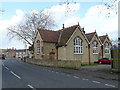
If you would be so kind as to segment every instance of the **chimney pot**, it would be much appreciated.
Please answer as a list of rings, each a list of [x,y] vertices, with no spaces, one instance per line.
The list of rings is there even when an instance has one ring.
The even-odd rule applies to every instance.
[[[64,23],[63,25],[63,31],[64,29]]]
[[[84,26],[83,28],[83,33],[85,33]]]

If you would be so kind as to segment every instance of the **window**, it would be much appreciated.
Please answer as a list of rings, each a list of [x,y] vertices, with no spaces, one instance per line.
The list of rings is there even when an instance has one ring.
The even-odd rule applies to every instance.
[[[75,37],[74,44],[74,54],[82,54],[83,52],[83,44],[82,40],[78,37],[76,39]]]
[[[95,40],[93,43],[93,54],[98,54],[98,44]]]
[[[37,44],[37,48],[36,53],[39,54],[40,54],[40,41],[38,39]]]
[[[110,52],[109,45],[106,41],[104,48],[106,54],[109,54]]]

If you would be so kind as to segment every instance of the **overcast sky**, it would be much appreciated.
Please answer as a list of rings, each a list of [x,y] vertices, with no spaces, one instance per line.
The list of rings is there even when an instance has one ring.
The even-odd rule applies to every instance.
[[[51,12],[52,13],[57,25],[57,27],[54,27],[53,30],[57,30],[62,28],[62,24],[64,23],[66,27],[77,24],[79,21],[80,26],[85,28],[86,33],[93,32],[96,30],[99,36],[104,35],[107,33],[109,35],[110,39],[115,40],[118,38],[118,17],[114,11],[113,10],[109,10],[109,11],[106,9],[106,5],[105,7],[102,2],[96,2],[93,0],[93,2],[83,2],[83,1],[75,3],[69,4],[69,10],[68,7],[67,9],[65,4],[61,5],[58,5],[61,3],[56,1],[52,2],[48,2],[51,0],[38,1],[40,2],[36,1],[31,2],[28,0],[25,2],[17,2],[10,0],[10,2],[8,2],[9,0],[5,2],[5,1],[0,2],[0,8],[4,9],[6,11],[0,15],[0,48],[13,48],[11,47],[18,48],[25,48],[25,45],[20,41],[16,39],[12,40],[9,40],[8,36],[7,38],[7,30],[6,28],[11,25],[13,25],[17,23],[23,19],[23,17],[26,13],[30,13],[31,11],[40,10],[47,10]],[[110,17],[108,17],[108,13],[110,11]],[[66,11],[70,11],[68,12],[66,14]],[[60,0],[62,1],[64,0]]]

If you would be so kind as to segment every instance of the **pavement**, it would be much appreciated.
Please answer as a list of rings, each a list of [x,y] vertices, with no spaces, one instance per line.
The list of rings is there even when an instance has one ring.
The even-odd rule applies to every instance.
[[[100,64],[102,65],[88,66],[81,66],[81,69],[79,70],[69,69],[63,68],[49,67],[45,67],[45,68],[57,71],[66,73],[79,76],[80,77],[85,76],[92,77],[96,78],[94,77],[108,80],[111,80],[120,81],[119,74],[120,76],[120,73],[118,73],[112,72],[111,67],[111,65],[107,64]]]

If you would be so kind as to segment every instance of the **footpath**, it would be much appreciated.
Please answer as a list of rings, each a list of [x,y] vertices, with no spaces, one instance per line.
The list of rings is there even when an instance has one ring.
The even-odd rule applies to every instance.
[[[44,67],[47,69],[59,72],[61,72],[73,75],[80,77],[84,77],[82,76],[86,77],[90,77],[103,79],[108,80],[113,80],[120,81],[120,73],[116,73],[111,71],[111,65],[96,65],[94,66],[81,66],[81,70],[68,69],[64,68],[60,68],[48,67]]]

